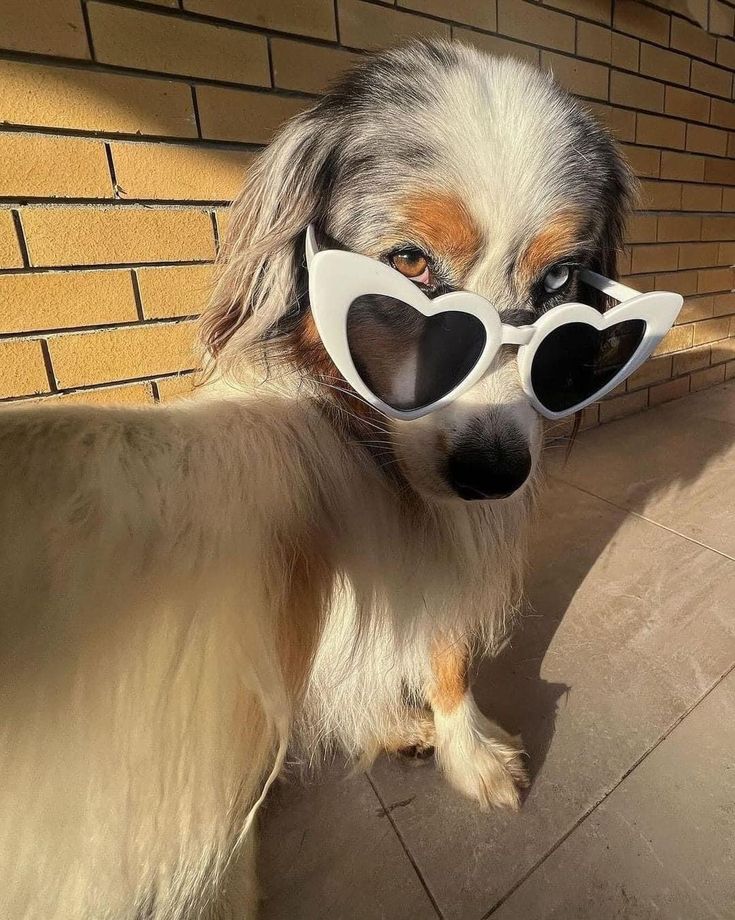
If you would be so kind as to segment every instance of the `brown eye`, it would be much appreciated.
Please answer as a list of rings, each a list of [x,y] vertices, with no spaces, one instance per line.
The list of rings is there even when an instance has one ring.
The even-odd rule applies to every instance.
[[[424,253],[417,249],[407,249],[393,254],[390,259],[391,266],[407,277],[414,279],[419,278],[427,272],[428,268],[428,260]]]

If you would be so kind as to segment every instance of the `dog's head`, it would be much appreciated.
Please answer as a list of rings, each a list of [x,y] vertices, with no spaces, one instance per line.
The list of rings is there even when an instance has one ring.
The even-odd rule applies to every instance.
[[[358,398],[340,376],[320,342],[309,308],[304,245],[305,228],[313,222],[322,243],[378,258],[414,280],[430,297],[458,288],[479,293],[497,307],[505,323],[525,324],[576,295],[576,267],[586,266],[613,278],[633,181],[609,134],[547,74],[510,59],[492,58],[459,45],[416,44],[369,58],[312,108],[289,123],[252,168],[246,187],[233,206],[229,231],[222,247],[219,281],[203,328],[209,352],[223,368],[253,354],[323,401],[356,440],[362,440],[381,462],[426,498],[501,498],[520,490],[535,467],[541,440],[541,423],[521,389],[512,347],[502,348],[489,374],[454,403],[415,422],[388,421]]]

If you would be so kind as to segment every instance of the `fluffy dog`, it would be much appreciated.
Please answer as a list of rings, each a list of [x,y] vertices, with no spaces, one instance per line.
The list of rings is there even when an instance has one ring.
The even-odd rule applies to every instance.
[[[416,422],[390,422],[355,396],[331,363],[309,315],[303,232],[313,222],[322,242],[379,258],[413,279],[430,297],[457,287],[478,292],[498,307],[506,323],[526,323],[575,294],[578,266],[613,276],[632,179],[610,136],[548,76],[513,60],[491,58],[457,45],[423,43],[369,58],[310,110],[292,120],[259,159],[234,207],[203,336],[209,357],[209,380],[193,400],[147,410],[62,407],[9,408],[0,417],[1,602],[0,685],[0,915],[8,920],[164,920],[254,916],[252,820],[290,745],[308,762],[331,744],[367,761],[379,751],[434,749],[449,783],[481,805],[517,806],[526,777],[519,745],[478,711],[466,680],[470,652],[499,648],[520,605],[528,521],[538,476],[542,428],[520,387],[512,348],[504,348],[489,374],[457,402]]]

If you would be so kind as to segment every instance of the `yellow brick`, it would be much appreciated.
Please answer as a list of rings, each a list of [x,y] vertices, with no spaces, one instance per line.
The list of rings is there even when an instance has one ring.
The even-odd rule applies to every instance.
[[[168,261],[204,261],[214,257],[214,240],[210,216],[207,212],[191,210],[169,210],[125,207],[109,208],[78,207],[74,208],[28,208],[23,211],[22,218],[32,264],[39,266],[84,265]]]
[[[721,268],[713,268],[703,269],[698,271],[698,282],[697,293],[714,293],[728,291],[732,291],[734,279],[732,267],[723,267]]]
[[[707,367],[710,365],[711,349],[711,345],[704,345],[681,352],[673,356],[673,370],[674,376],[677,376]]]
[[[0,210],[0,268],[13,268],[22,267],[23,262],[12,214],[9,210]]]
[[[338,0],[338,9],[341,44],[354,48],[373,49],[387,47],[415,38],[450,38],[450,28],[448,24],[382,6],[378,6],[358,0]]]
[[[600,405],[600,421],[603,423],[627,416],[636,413],[648,407],[648,390],[640,390],[635,392],[604,401]]]
[[[8,61],[1,61],[0,66],[0,111],[6,123],[68,128],[79,130],[192,137],[197,135],[190,89],[187,85],[162,80],[69,68]]]
[[[690,378],[686,376],[651,387],[649,391],[649,404],[652,406],[683,397],[689,393]]]
[[[49,386],[40,340],[17,340],[0,341],[0,397],[21,396],[37,393],[48,392]]]
[[[542,66],[551,70],[554,76],[560,84],[570,91],[583,96],[605,100],[608,96],[608,79],[609,67],[579,60],[574,58],[543,51],[541,55]]]
[[[693,60],[691,66],[691,87],[703,92],[730,98],[732,87],[732,72],[697,60]]]
[[[677,324],[682,325],[711,317],[713,313],[713,306],[714,298],[710,295],[694,297],[687,298],[676,320]]]
[[[723,362],[735,359],[735,338],[727,338],[715,343],[711,346],[712,358],[712,365],[720,364]]]
[[[704,160],[701,156],[664,150],[661,155],[661,178],[678,180],[703,182],[704,177]]]
[[[243,187],[246,169],[254,155],[248,152],[218,149],[209,146],[191,147],[178,145],[130,143],[112,143],[111,147],[120,197],[136,199],[198,201],[230,201]]]
[[[135,320],[137,315],[130,271],[88,271],[84,272],[55,272],[12,274],[0,276],[0,328],[4,332],[18,332],[114,323]]]
[[[495,31],[497,24],[495,2],[477,2],[477,0],[397,0],[397,5],[402,8],[435,16],[489,31]]]
[[[671,46],[688,54],[714,61],[716,53],[716,39],[701,28],[675,16],[671,23]]]
[[[672,271],[659,274],[656,274],[656,279],[655,288],[662,290],[673,290],[685,296],[693,295],[697,293],[697,273],[694,271]]]
[[[636,113],[631,111],[615,107],[612,107],[610,116],[607,123],[615,136],[621,141],[634,141],[636,132]]]
[[[735,236],[735,216],[726,216],[707,216],[703,217],[702,228],[702,241],[723,240],[732,240]]]
[[[613,27],[617,30],[637,36],[662,45],[669,45],[669,16],[664,13],[642,5],[634,0],[616,0],[613,21]]]
[[[82,389],[44,397],[41,401],[48,404],[60,402],[67,404],[98,405],[138,405],[154,402],[152,387],[149,382],[113,386],[96,387],[91,389]]]
[[[679,268],[683,269],[704,267],[716,265],[718,261],[718,252],[717,243],[689,243],[679,247]]]
[[[728,337],[730,318],[726,316],[725,317],[709,319],[695,323],[693,329],[693,344],[698,345],[720,340]]]
[[[343,72],[361,60],[361,56],[344,50],[278,38],[271,38],[271,48],[275,86],[280,88],[311,93],[320,93]]]
[[[716,294],[713,299],[713,312],[715,316],[730,315],[735,313],[735,292],[729,292]]]
[[[633,274],[666,271],[676,269],[678,258],[678,247],[669,245],[639,245],[632,248],[632,270]]]
[[[728,136],[726,132],[713,128],[689,123],[687,127],[686,149],[694,152],[724,156],[727,152]]]
[[[267,43],[265,36],[237,29],[226,28],[176,17],[95,2],[87,4],[96,58],[100,62],[153,71],[202,77],[232,82],[266,86],[270,85]]]
[[[672,182],[643,181],[641,185],[641,208],[645,210],[676,210],[680,208],[682,189],[681,184]]]
[[[164,402],[184,396],[190,396],[195,390],[195,386],[197,378],[196,374],[181,374],[157,380],[156,383],[158,389],[160,401]]]
[[[336,38],[333,0],[287,0],[200,0],[184,0],[184,8],[187,10],[267,29],[290,32],[303,35],[331,39]]]
[[[693,392],[724,382],[725,378],[725,365],[721,365],[696,372],[691,374],[691,392]]]
[[[49,338],[48,343],[53,369],[60,389],[172,373],[196,366],[195,343],[196,324],[192,322],[177,323],[149,324],[84,333],[55,336]]]
[[[512,37],[565,51],[574,51],[575,43],[575,22],[572,17],[538,6],[525,0],[498,0],[498,31]]]
[[[76,138],[39,134],[0,132],[0,196],[17,198],[36,197],[51,197],[112,198],[112,185],[103,142]]]
[[[611,21],[611,0],[543,0],[545,5],[601,22],[609,25]]]
[[[658,220],[658,242],[693,241],[699,240],[701,231],[701,217],[685,214],[683,215],[661,215]]]
[[[654,355],[670,354],[691,347],[693,343],[693,339],[695,324],[690,324],[686,325],[677,325],[670,330],[656,349]]]
[[[629,389],[633,391],[670,378],[672,369],[672,358],[668,356],[648,359],[628,380]]]
[[[717,63],[732,70],[735,69],[735,42],[725,38],[719,38],[717,41]]]
[[[83,18],[81,4],[76,0],[3,0],[0,6],[0,41],[4,49],[75,58],[90,58]]]
[[[144,315],[147,319],[192,316],[201,313],[207,302],[210,293],[212,280],[212,268],[208,264],[199,266],[173,266],[137,269],[136,273],[140,292]]]
[[[689,85],[690,60],[687,56],[651,45],[644,42],[641,46],[640,53],[640,73],[657,78],[664,81]]]
[[[646,111],[663,112],[664,104],[664,85],[642,77],[618,71],[612,71],[610,81],[610,98],[612,102]]]
[[[630,164],[638,177],[659,177],[660,165],[661,152],[656,149],[648,147],[641,147],[630,145],[623,145],[624,152]]]
[[[707,96],[677,87],[671,86],[666,86],[665,95],[665,110],[667,114],[686,119],[705,122],[709,121],[710,100]]]
[[[655,242],[657,238],[657,216],[646,214],[634,213],[631,217],[628,223],[627,234],[627,241],[631,243],[645,243]]]
[[[230,208],[216,208],[215,214],[217,226],[218,236],[221,246],[223,240],[225,240],[229,229],[231,213]]]
[[[637,143],[657,146],[661,146],[683,149],[685,145],[686,127],[684,123],[658,116],[638,113],[637,118],[636,139]]]
[[[287,96],[211,86],[198,86],[196,90],[203,136],[209,139],[239,141],[267,144],[278,129],[290,118],[314,104],[314,100],[303,97]]]
[[[685,183],[682,187],[681,209],[689,211],[709,211],[721,209],[722,193],[722,189],[717,187],[697,184]]]
[[[577,25],[577,54],[601,62],[610,63],[612,51],[612,34],[609,29],[580,20]]]
[[[706,161],[704,178],[705,182],[711,183],[735,185],[735,161],[723,158],[710,158]],[[729,210],[724,204],[723,209]]]
[[[719,99],[712,99],[711,106],[711,121],[714,125],[731,129],[735,129],[735,104]]]
[[[631,70],[638,70],[639,64],[639,54],[640,42],[636,39],[617,33],[613,33],[611,45],[611,62],[614,66]]]
[[[458,27],[453,27],[452,33],[455,40],[475,47],[482,51],[498,56],[510,56],[525,60],[538,66],[540,62],[540,50],[534,47],[492,35]]]
[[[724,265],[733,265],[735,262],[735,242],[723,242],[718,244],[718,253],[717,264]]]

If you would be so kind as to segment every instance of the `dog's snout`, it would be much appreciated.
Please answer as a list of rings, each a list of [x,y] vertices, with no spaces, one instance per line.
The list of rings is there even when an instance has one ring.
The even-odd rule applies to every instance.
[[[495,499],[507,497],[519,489],[529,476],[532,464],[531,455],[527,445],[515,440],[509,441],[492,440],[482,441],[474,438],[464,443],[459,444],[449,457],[448,470],[449,483],[455,492],[465,500]]]

